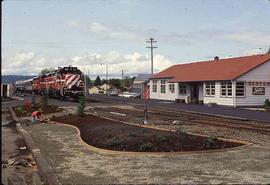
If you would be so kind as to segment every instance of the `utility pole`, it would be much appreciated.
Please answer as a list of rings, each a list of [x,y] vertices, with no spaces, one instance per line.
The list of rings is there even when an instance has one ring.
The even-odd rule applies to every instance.
[[[108,94],[108,88],[107,87],[109,82],[108,81],[108,64],[106,64],[106,94]]]
[[[85,89],[85,97],[87,94],[87,84],[86,77],[86,73],[83,73],[84,77]]]
[[[124,71],[122,69],[122,78],[121,89],[123,92],[124,83],[123,78],[124,80]]]
[[[146,43],[150,43],[150,46],[145,47],[148,48],[152,49],[151,50],[151,77],[153,74],[153,49],[158,48],[155,46],[153,46],[153,43],[158,42],[153,39],[155,38],[150,38],[150,39],[146,41]]]

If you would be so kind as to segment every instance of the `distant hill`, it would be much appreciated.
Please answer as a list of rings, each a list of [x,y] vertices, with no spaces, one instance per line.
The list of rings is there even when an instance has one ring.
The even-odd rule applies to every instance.
[[[30,79],[36,76],[32,76],[16,75],[2,75],[1,78],[1,83],[14,83],[19,80],[25,80]]]

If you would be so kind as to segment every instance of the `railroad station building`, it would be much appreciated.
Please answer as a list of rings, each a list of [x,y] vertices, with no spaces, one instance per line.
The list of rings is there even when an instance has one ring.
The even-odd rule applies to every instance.
[[[149,93],[150,99],[159,99],[176,101],[188,103],[213,104],[231,106],[235,107],[238,106],[259,106],[263,105],[266,99],[270,99],[270,54],[269,54],[247,56],[234,58],[220,59],[217,57],[210,61],[196,62],[191,63],[174,65],[154,75],[150,79],[150,86]]]

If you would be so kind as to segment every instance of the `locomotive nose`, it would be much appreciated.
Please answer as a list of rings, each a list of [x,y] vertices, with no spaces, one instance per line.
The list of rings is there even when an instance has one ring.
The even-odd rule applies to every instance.
[[[78,90],[78,86],[74,85],[71,87],[72,92],[73,91]]]

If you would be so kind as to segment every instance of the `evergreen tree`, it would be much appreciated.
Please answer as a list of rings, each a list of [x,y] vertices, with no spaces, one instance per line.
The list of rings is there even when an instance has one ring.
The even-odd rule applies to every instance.
[[[85,75],[86,83],[88,87],[92,85],[91,79],[90,79],[88,75]]]
[[[99,76],[97,76],[97,78],[95,80],[94,85],[97,86],[101,85],[101,80]]]
[[[53,68],[47,68],[42,70],[41,69],[40,75],[43,75],[49,72],[54,71],[56,70]]]
[[[111,84],[117,88],[120,89],[121,87],[121,79],[110,79],[109,82]]]

